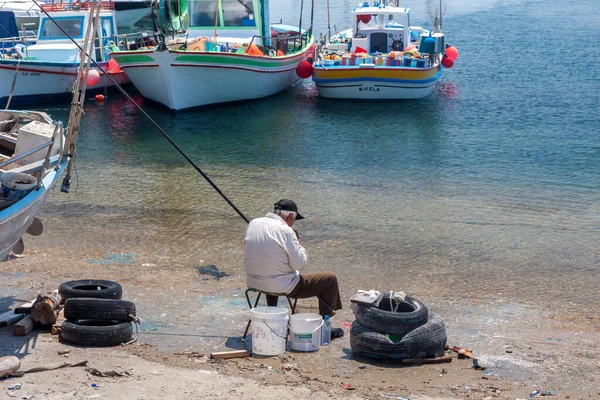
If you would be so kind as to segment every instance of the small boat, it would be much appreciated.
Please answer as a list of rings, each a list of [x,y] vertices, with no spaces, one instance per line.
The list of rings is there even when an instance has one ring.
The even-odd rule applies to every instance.
[[[298,65],[307,59],[313,48],[312,29],[307,30],[285,25],[270,25],[267,0],[256,0],[252,2],[215,0],[211,3],[194,1],[170,0],[154,13],[160,16],[162,41],[155,48],[138,51],[121,51],[110,53],[143,96],[171,110],[179,110],[215,104],[262,98],[279,92],[293,84],[299,79],[296,69]],[[165,37],[178,34],[184,34],[169,41]]]
[[[4,48],[4,52],[0,52],[0,107],[20,105],[70,99],[82,53],[78,46],[70,41],[65,32],[77,40],[81,47],[87,26],[90,22],[90,2],[86,3],[62,3],[41,5],[51,17],[41,14],[35,44],[31,45],[18,43],[9,48],[3,44],[10,39],[0,39],[0,48]],[[102,9],[92,58],[119,84],[127,84],[129,80],[114,61],[110,61],[108,56],[109,52],[122,46],[129,46],[131,38],[141,34],[125,35],[118,35],[116,28],[114,7],[112,3],[102,3]],[[92,68],[91,75],[97,77],[96,81],[87,82],[90,86],[89,94],[103,93],[107,89],[115,84],[97,68]]]
[[[119,28],[129,28],[150,14],[149,1],[143,0],[110,0],[109,2],[114,4],[116,25]],[[16,15],[18,29],[23,29],[24,24],[28,30],[36,30],[39,26],[39,22],[41,11],[37,4],[30,0],[0,0],[0,11],[12,11]],[[47,3],[52,4],[63,3],[67,4],[80,3],[90,3],[90,0],[79,2],[75,1],[58,1],[48,0],[46,1],[40,1],[37,3]]]
[[[66,168],[69,160],[63,153],[65,138],[62,123],[53,121],[46,113],[34,111],[1,110],[0,116],[0,261],[4,260],[12,249],[17,255],[23,251],[22,235],[26,232],[35,235],[41,234],[42,224],[35,216]]]
[[[313,67],[313,78],[320,96],[328,98],[372,100],[389,99],[419,99],[431,94],[445,67],[451,67],[458,54],[455,48],[450,52],[446,50],[445,37],[441,30],[441,18],[436,18],[436,28],[430,31],[418,26],[411,26],[410,8],[387,5],[385,1],[379,3],[375,1],[371,6],[367,1],[352,9],[354,25],[352,29],[334,34],[326,43],[322,42],[317,46],[316,57]]]
[[[90,60],[88,56],[80,60],[78,72],[74,85],[68,128],[64,128],[62,122],[53,121],[46,113],[35,111],[0,110],[0,261],[5,261],[10,252],[18,255],[24,251],[23,234],[28,233],[35,236],[43,232],[43,224],[36,216],[44,203],[62,175],[66,173],[61,186],[61,192],[70,192],[71,175],[77,139],[89,75]],[[89,54],[93,43],[93,33],[97,25],[93,21],[90,32],[85,33],[83,54]],[[95,15],[99,15],[99,6],[95,5],[93,11]]]

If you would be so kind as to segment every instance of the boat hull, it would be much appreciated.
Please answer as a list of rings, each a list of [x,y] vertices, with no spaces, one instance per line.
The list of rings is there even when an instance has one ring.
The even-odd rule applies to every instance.
[[[11,60],[0,60],[0,106],[5,107],[11,94],[11,90],[14,81],[14,91],[10,102],[10,106],[47,102],[47,101],[68,99],[72,98],[72,91],[77,75],[78,62],[69,62],[65,63],[55,62],[25,61]],[[107,88],[114,86],[111,80],[99,71],[100,79],[98,83],[92,87],[87,87],[88,94],[101,93]],[[120,86],[129,82],[127,76],[122,72],[109,74]],[[103,69],[107,71],[107,62],[98,63]]]
[[[171,110],[180,110],[217,104],[263,98],[284,90],[299,79],[296,73],[296,67],[301,61],[306,60],[313,45],[307,45],[303,51],[290,56],[270,57],[212,52],[170,51],[144,51],[111,53],[111,57],[115,59],[132,82],[143,96],[162,105]]]
[[[428,68],[390,67],[373,67],[369,68],[359,67],[341,67],[335,66],[331,67],[315,66],[313,74],[313,78],[320,97],[341,99],[372,100],[417,99],[429,96],[434,90],[436,81],[441,77],[443,67],[439,66]]]
[[[69,161],[65,158],[58,169],[52,169],[43,179],[43,183],[38,190],[33,190],[22,199],[4,210],[0,211],[0,261],[4,261],[12,249],[19,240],[25,233],[35,218],[39,210],[43,205],[54,187],[66,168]]]

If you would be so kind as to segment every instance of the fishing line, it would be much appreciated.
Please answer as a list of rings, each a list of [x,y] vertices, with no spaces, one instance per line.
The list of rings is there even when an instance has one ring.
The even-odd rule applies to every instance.
[[[238,208],[221,190],[210,178],[173,140],[143,109],[140,105],[138,105],[128,93],[88,54],[84,55],[89,57],[93,63],[115,86],[152,124],[167,140],[197,171],[238,214],[245,222],[249,223],[251,221]],[[83,55],[83,49],[48,13],[48,12],[41,7],[37,0],[32,0],[48,18],[78,47]]]

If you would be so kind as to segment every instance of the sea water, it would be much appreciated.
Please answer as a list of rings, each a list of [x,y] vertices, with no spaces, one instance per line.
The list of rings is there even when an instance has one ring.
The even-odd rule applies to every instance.
[[[461,52],[453,69],[446,70],[433,95],[423,100],[373,103],[345,102],[319,98],[311,80],[302,81],[280,94],[258,101],[173,115],[143,103],[146,110],[249,218],[265,215],[279,198],[294,198],[306,220],[297,223],[313,269],[336,271],[343,289],[351,294],[357,289],[402,290],[420,294],[483,296],[556,306],[587,313],[600,306],[598,266],[600,262],[600,66],[592,56],[599,51],[600,17],[596,0],[550,2],[538,0],[492,1],[449,1],[443,23],[448,42]],[[45,237],[48,250],[60,248],[61,236],[68,236],[75,246],[90,252],[112,249],[170,257],[175,263],[195,265],[201,259],[232,271],[241,266],[240,247],[246,224],[168,143],[139,112],[121,96],[112,95],[104,103],[88,102],[82,122],[72,194],[53,193],[44,210],[44,222],[54,234]],[[296,24],[299,8],[298,1],[282,0],[272,4],[273,19]],[[350,28],[351,1],[331,0],[332,22],[340,30]],[[413,23],[428,27],[426,6],[412,0]],[[327,32],[326,8],[315,11],[315,33]],[[56,118],[68,118],[68,106],[47,105],[43,108]],[[302,23],[308,27],[308,10]]]

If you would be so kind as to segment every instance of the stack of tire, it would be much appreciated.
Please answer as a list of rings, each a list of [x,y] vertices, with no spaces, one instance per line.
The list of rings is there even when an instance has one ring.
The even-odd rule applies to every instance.
[[[354,311],[356,319],[351,326],[350,337],[350,343],[353,353],[357,355],[377,359],[386,359],[395,360],[438,357],[444,354],[447,338],[444,322],[438,315],[430,314],[426,306],[416,299],[406,296],[403,301],[395,298],[388,291],[377,306],[360,303],[355,304]]]
[[[61,330],[61,339],[71,343],[86,346],[115,346],[130,341],[133,335],[132,318],[136,316],[135,303],[122,299],[122,288],[119,283],[106,280],[78,280],[62,283],[59,288],[59,293],[65,301],[64,306],[64,314],[66,321],[63,322]]]

